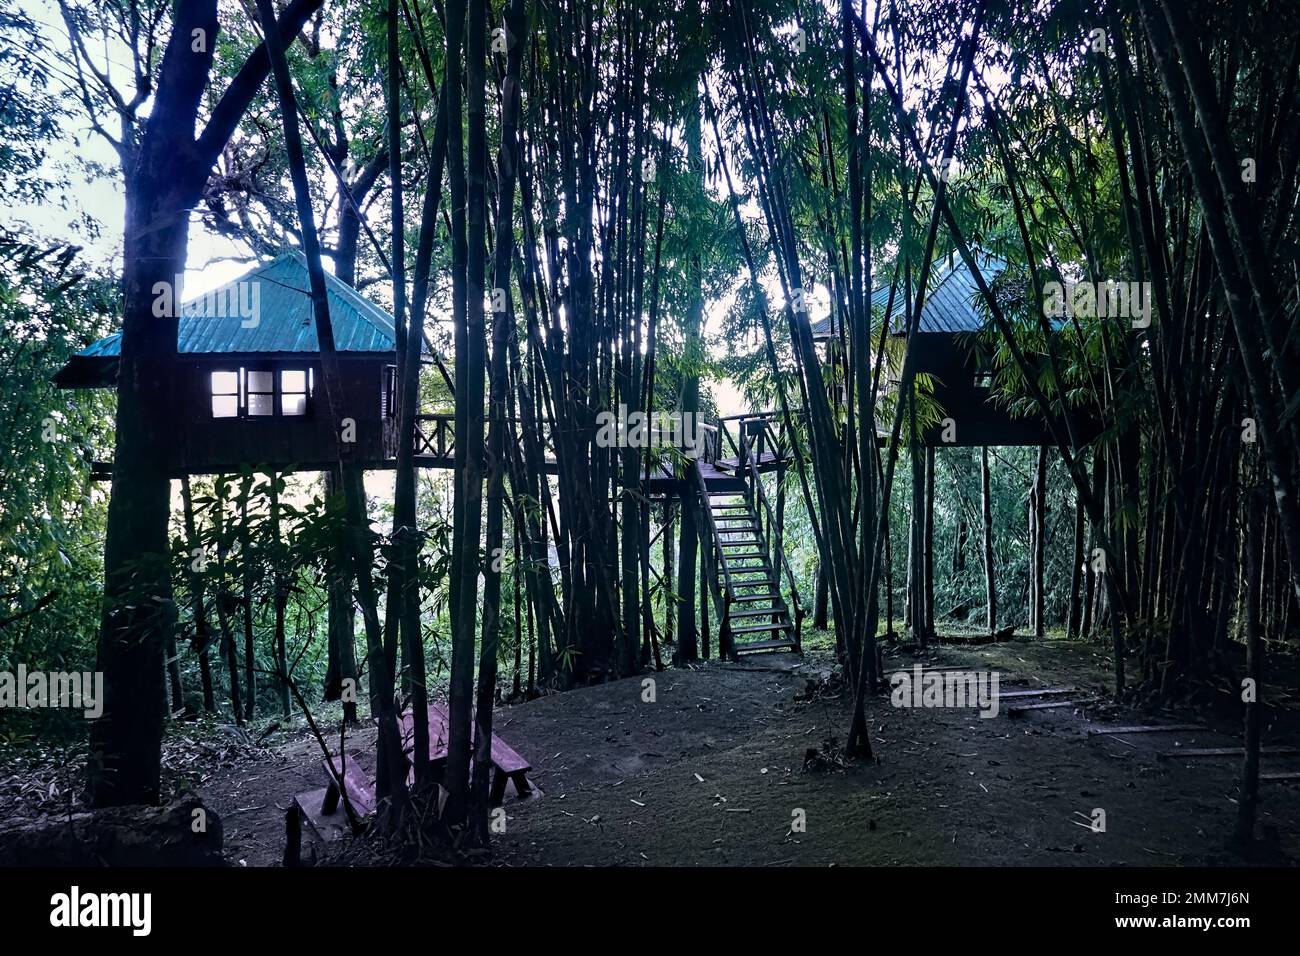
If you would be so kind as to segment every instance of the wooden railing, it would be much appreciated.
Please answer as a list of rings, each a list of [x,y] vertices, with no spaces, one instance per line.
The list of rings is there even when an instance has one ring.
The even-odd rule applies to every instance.
[[[750,452],[759,457],[769,451],[780,457],[789,453],[789,448],[783,420],[779,412],[769,411],[722,417],[719,422],[719,429],[726,446],[739,461],[738,471],[746,465],[742,439],[749,438]],[[736,426],[736,436],[732,434],[731,423]]]
[[[447,413],[421,414],[416,416],[414,440],[416,456],[451,460],[455,453],[455,415]],[[698,433],[693,436],[695,459],[714,464],[721,458],[721,440],[719,426],[700,421]],[[674,433],[671,427],[656,424],[651,427],[652,452],[674,447],[681,453],[680,432]],[[551,424],[544,421],[540,423],[543,448],[548,463],[553,463],[554,447],[551,437]],[[514,416],[509,420],[519,425],[522,420]],[[660,455],[656,460],[664,461]]]
[[[450,414],[421,414],[416,416],[415,427],[415,455],[449,459],[455,455],[455,416]]]
[[[721,438],[719,426],[702,422],[699,424],[702,446],[698,451],[698,460],[711,464],[716,464],[720,457],[720,442]]]

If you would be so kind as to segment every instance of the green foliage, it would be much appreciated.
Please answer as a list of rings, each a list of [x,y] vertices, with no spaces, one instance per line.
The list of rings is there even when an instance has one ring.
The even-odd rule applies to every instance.
[[[60,391],[49,380],[71,355],[108,331],[116,301],[111,282],[77,272],[75,248],[39,247],[6,234],[0,237],[0,364],[6,385],[0,391],[0,456],[6,464],[0,475],[0,622],[0,670],[11,670],[21,661],[30,669],[93,669],[102,583],[101,556],[107,504],[100,486],[90,479],[91,461],[108,444],[112,397],[101,391]],[[8,720],[12,713],[0,711],[0,719]]]

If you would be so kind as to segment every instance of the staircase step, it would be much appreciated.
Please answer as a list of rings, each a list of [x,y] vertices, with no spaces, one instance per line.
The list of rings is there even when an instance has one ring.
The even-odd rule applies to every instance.
[[[732,619],[758,617],[772,615],[785,615],[788,613],[784,607],[774,606],[773,607],[754,610],[738,611],[731,611],[728,617]]]
[[[787,622],[764,625],[746,625],[731,628],[731,634],[757,633],[781,630],[783,631],[792,629],[792,625]]]
[[[742,643],[737,643],[732,647],[735,654],[782,650],[796,650],[796,644],[791,639],[777,639]]]
[[[753,595],[739,595],[733,599],[733,604],[744,603],[753,603],[762,600],[769,600],[775,598],[779,598],[780,594],[776,592]]]

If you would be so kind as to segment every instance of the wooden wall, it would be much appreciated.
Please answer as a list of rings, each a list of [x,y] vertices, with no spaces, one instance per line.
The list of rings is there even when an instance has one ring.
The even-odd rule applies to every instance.
[[[938,424],[925,431],[924,440],[928,446],[1038,446],[1054,444],[1045,420],[1035,414],[1024,417],[1014,417],[1007,411],[1004,400],[995,400],[988,389],[976,386],[976,375],[979,364],[969,338],[946,333],[919,333],[913,345],[916,350],[917,370],[934,376],[935,401],[942,407],[942,416],[955,421],[955,441],[944,441],[944,425]]]
[[[172,386],[173,401],[168,413],[174,416],[176,439],[167,453],[173,474],[196,474],[239,471],[243,467],[271,466],[279,469],[320,470],[336,460],[334,439],[326,405],[319,364],[313,357],[280,354],[271,356],[236,355],[220,357],[180,355]],[[212,417],[211,372],[236,370],[240,367],[260,369],[311,369],[314,374],[314,390],[305,416],[216,418]],[[355,419],[355,459],[371,467],[382,466],[391,456],[386,448],[381,386],[385,367],[395,361],[392,353],[351,357],[345,353],[339,357],[343,380],[343,416]]]

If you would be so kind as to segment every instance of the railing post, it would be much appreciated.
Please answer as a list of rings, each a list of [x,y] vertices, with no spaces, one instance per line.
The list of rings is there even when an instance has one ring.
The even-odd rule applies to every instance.
[[[731,597],[729,593],[723,595],[723,612],[719,630],[719,657],[723,660],[732,660],[734,656],[730,620],[730,611]]]

